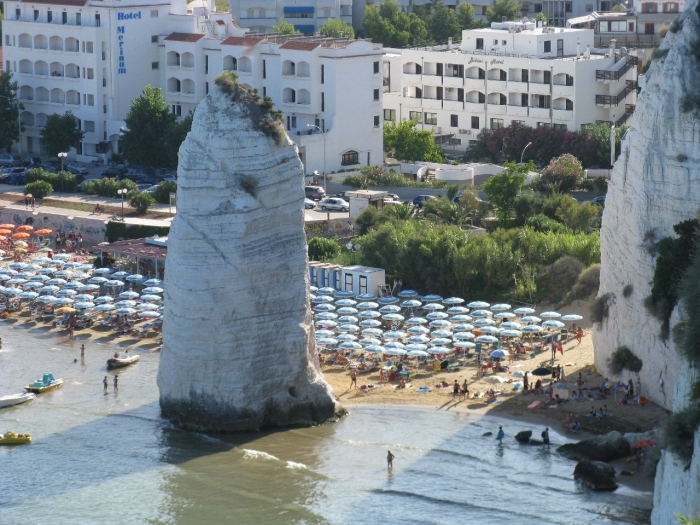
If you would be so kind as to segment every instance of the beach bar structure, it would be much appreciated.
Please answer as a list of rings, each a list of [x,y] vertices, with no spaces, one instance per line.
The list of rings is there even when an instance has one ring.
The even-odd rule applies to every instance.
[[[319,288],[330,287],[338,290],[351,291],[356,294],[371,293],[382,295],[386,289],[385,269],[357,265],[351,266],[343,266],[313,261],[309,261],[309,272],[310,284]]]
[[[342,266],[325,263],[310,261],[309,264],[309,270],[310,284],[319,287],[331,287],[337,290],[342,290]]]
[[[349,218],[351,219],[355,218],[366,209],[371,206],[381,211],[384,207],[384,200],[388,198],[388,192],[372,190],[357,190],[345,192],[349,202]]]
[[[112,243],[104,243],[97,246],[100,252],[101,257],[105,257],[109,254],[110,258],[132,261],[136,264],[137,272],[142,273],[145,275],[153,271],[153,276],[157,277],[163,274],[167,252],[167,237],[154,237],[150,238],[119,240]]]

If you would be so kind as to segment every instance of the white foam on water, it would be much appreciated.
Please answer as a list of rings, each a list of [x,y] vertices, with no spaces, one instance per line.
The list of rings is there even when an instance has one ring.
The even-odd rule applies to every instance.
[[[291,461],[287,461],[286,468],[293,469],[301,469],[305,470],[309,468],[304,464]]]
[[[279,458],[265,452],[259,451],[254,450],[244,449],[244,459],[255,459],[274,460],[279,461]]]

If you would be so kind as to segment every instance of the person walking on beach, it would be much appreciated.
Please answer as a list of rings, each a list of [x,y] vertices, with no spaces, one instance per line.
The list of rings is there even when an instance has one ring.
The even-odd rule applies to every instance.
[[[106,375],[103,380],[103,393],[106,394],[107,394],[108,386],[108,379]]]
[[[84,360],[85,356],[85,347],[83,343],[81,346],[81,360]]]
[[[351,384],[349,388],[355,387],[356,390],[357,388],[357,375],[355,370],[352,370],[350,375],[351,379]]]
[[[523,378],[523,383],[524,389],[523,387],[524,392],[527,392],[529,388],[529,383],[528,372],[526,371]]]
[[[495,439],[500,442],[498,443],[502,442],[502,441],[505,436],[502,426],[499,426],[499,430]]]
[[[576,332],[576,338],[579,344],[581,343],[583,335],[583,331],[581,327],[578,327],[577,331]]]
[[[545,446],[548,450],[550,447],[550,445],[549,430],[547,426],[544,431],[542,431],[541,435],[543,442],[543,450]]]
[[[391,452],[389,449],[387,452],[387,461],[388,467],[389,469],[393,469],[393,460],[395,457]]]
[[[115,375],[114,377],[113,384],[114,392],[117,393],[118,393],[118,375]]]
[[[456,399],[459,396],[460,392],[460,386],[457,379],[455,379],[453,386],[453,395]]]

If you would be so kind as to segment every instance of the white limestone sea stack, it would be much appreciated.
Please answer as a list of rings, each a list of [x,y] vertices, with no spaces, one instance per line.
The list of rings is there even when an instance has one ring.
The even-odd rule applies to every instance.
[[[307,256],[303,206],[303,172],[296,148],[283,131],[248,93],[230,83],[222,89],[217,84],[197,108],[190,133],[180,148],[178,175],[178,211],[170,230],[166,265],[163,346],[158,377],[162,415],[182,427],[200,431],[246,431],[269,427],[318,424],[341,414],[343,410],[319,371],[308,291]]]
[[[665,340],[660,337],[661,322],[647,311],[643,301],[650,294],[656,259],[648,244],[663,237],[674,236],[673,225],[694,217],[700,207],[700,117],[697,110],[684,110],[683,103],[689,96],[700,102],[700,62],[692,53],[700,35],[700,23],[696,10],[697,0],[686,3],[687,9],[670,28],[655,59],[640,85],[642,89],[630,129],[623,143],[622,152],[615,165],[606,201],[601,232],[601,282],[599,295],[610,294],[609,315],[594,333],[596,365],[603,374],[607,367],[607,360],[618,346],[626,345],[644,363],[639,375],[626,373],[621,379],[641,380],[641,394],[670,410],[681,410],[688,405],[690,389],[698,373],[682,358],[671,337]],[[700,431],[695,430],[693,461],[689,464],[664,450],[656,473],[652,521],[654,525],[678,523],[675,515],[678,511],[693,520],[700,511]],[[671,315],[671,327],[682,318],[679,305]]]

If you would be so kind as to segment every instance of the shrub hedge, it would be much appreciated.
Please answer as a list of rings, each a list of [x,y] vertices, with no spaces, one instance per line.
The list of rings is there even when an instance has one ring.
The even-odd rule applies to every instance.
[[[169,232],[169,227],[160,227],[147,225],[129,224],[118,222],[113,222],[109,221],[106,227],[106,236],[109,243],[114,242],[119,239],[138,239],[155,236],[167,236]]]
[[[24,191],[24,195],[31,194],[34,198],[41,199],[46,197],[52,193],[53,189],[52,185],[48,182],[39,180],[39,181],[32,182],[26,185]]]
[[[56,173],[49,172],[39,168],[28,171],[25,175],[25,184],[27,184],[39,181],[44,181],[50,184],[54,191],[69,192],[77,192],[77,183],[75,175],[67,171],[63,171]]]
[[[137,191],[136,183],[128,179],[118,181],[111,178],[104,178],[87,181],[83,185],[83,192],[90,195],[99,195],[99,196],[116,198],[118,197],[117,190],[126,188],[130,194]]]

